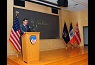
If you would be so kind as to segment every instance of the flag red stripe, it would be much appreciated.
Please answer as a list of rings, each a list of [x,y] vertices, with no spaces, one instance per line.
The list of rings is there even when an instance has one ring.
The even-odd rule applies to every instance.
[[[12,27],[12,30],[17,39],[19,40],[19,38],[13,29]]]
[[[76,42],[79,46],[79,42],[80,43],[76,37],[75,36]]]
[[[20,34],[19,23],[18,18],[16,18],[13,25],[10,35],[9,40],[12,45],[14,48],[16,52],[20,52],[21,48],[20,43]],[[18,25],[18,26],[17,27],[17,25]]]
[[[20,42],[14,33],[16,33],[12,31],[13,36],[15,37],[18,42]]]
[[[17,38],[15,34],[14,33],[16,32],[11,31],[13,35],[20,45],[20,42]]]
[[[10,37],[9,40],[12,44],[18,53],[18,50],[16,46],[12,40],[11,39]]]
[[[78,22],[76,25],[76,27],[75,36],[77,44],[78,44],[78,46],[81,41],[79,30],[78,26]]]
[[[19,38],[20,36],[20,30],[18,30]]]
[[[17,53],[18,51],[17,49],[11,40],[9,39],[10,42],[14,48]]]
[[[16,33],[16,34],[18,37],[19,39],[19,36],[17,32]]]
[[[77,31],[76,34],[79,39],[80,40],[81,40],[79,35]]]
[[[76,33],[75,31],[76,42],[79,44],[80,42],[79,38]]]
[[[14,45],[15,43],[17,47],[19,50],[20,48],[18,44],[14,39],[11,34],[10,38],[14,41]]]
[[[20,30],[17,31],[19,37],[20,39]]]
[[[18,33],[19,29],[16,33],[18,37],[20,37],[20,33],[19,32]]]
[[[18,47],[19,48],[20,48],[20,44],[16,39],[15,35],[12,35],[15,33],[11,32],[14,33],[9,36],[13,39],[11,40],[15,40],[14,41]]]
[[[15,42],[19,47],[17,48],[22,48],[20,46],[20,42],[16,40],[15,35],[11,34],[11,36],[10,36]]]
[[[81,39],[79,33],[80,32],[76,32],[76,34],[78,37],[81,42]]]
[[[16,47],[10,39],[9,37],[9,40],[15,49],[17,53],[18,51]]]

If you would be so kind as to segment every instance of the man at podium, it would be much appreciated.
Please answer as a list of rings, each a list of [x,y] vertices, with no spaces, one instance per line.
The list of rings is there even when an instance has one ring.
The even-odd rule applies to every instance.
[[[20,25],[20,29],[21,35],[20,33],[21,37],[25,32],[31,32],[30,26],[28,24],[28,19],[26,18],[23,19],[23,24]],[[21,49],[22,47],[22,42],[20,37],[21,45]],[[21,50],[22,52],[22,49]]]
[[[28,19],[24,18],[23,20],[23,24],[20,25],[20,28],[21,36],[26,32],[31,32],[30,27],[29,25],[28,27]]]

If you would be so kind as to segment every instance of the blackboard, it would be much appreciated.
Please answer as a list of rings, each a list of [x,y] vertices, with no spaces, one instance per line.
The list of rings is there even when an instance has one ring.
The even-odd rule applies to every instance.
[[[40,39],[58,39],[59,37],[59,16],[55,15],[48,14],[44,13],[37,12],[29,10],[28,10],[17,8],[14,7],[13,10],[13,22],[16,16],[16,13],[14,12],[18,11],[19,12],[18,17],[20,24],[24,23],[23,22],[23,19],[26,18],[28,19],[29,23],[30,24],[28,24],[33,32],[40,32]]]

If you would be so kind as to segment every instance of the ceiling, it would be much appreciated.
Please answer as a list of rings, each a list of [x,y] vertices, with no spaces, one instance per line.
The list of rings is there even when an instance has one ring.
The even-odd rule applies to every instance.
[[[78,11],[88,9],[88,0],[68,0],[68,7],[64,7],[60,8],[63,9],[75,12]],[[40,1],[42,0],[35,0],[33,1],[37,1],[41,3],[42,3],[56,7],[59,7],[57,6],[43,2]],[[57,4],[57,0],[45,0],[43,1],[47,1]],[[34,0],[30,0],[32,1]]]
[[[63,8],[65,7],[62,8],[68,10],[73,11],[78,11],[88,9],[88,0],[68,0],[68,7]],[[57,4],[57,0],[47,0],[45,1],[49,1]]]

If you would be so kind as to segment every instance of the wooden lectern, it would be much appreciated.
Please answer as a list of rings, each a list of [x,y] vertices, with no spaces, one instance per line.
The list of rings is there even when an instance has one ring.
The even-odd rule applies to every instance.
[[[39,50],[40,36],[40,32],[25,32],[22,36],[22,49],[23,57],[23,61],[29,64],[32,63],[40,62],[39,61]],[[32,44],[32,42],[30,42],[30,37],[32,36],[36,36],[36,40],[35,44]]]

